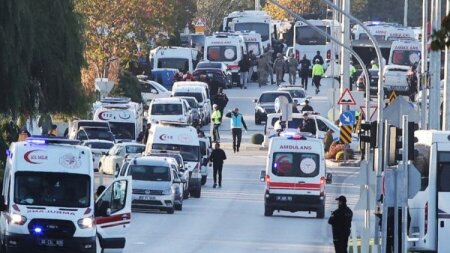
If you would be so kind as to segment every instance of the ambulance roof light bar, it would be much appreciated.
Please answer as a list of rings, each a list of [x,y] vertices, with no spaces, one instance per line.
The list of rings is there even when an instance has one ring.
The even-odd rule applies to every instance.
[[[131,102],[131,98],[125,97],[107,97],[100,100],[101,103],[118,104],[126,104],[130,102]]]
[[[65,144],[76,145],[80,144],[80,141],[78,140],[71,140],[57,137],[45,136],[31,136],[33,137],[28,137],[25,141],[30,144],[42,145],[53,144]]]

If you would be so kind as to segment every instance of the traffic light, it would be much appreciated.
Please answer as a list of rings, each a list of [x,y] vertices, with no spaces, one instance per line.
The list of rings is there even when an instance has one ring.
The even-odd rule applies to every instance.
[[[361,124],[360,141],[364,143],[370,143],[370,148],[376,148],[377,146],[377,121],[373,121],[373,122]]]
[[[415,144],[414,132],[418,129],[418,125],[413,122],[408,122],[408,145],[407,147],[403,147],[402,137],[403,133],[403,129],[390,125],[389,128],[389,134],[390,138],[389,145],[389,150],[388,165],[393,166],[397,164],[397,162],[403,159],[402,154],[402,148],[408,148],[408,160],[414,160],[414,142]]]

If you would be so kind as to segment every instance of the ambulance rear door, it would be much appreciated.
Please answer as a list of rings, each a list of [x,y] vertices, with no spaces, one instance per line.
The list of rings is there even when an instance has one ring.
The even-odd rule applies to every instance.
[[[437,173],[437,210],[437,233],[438,252],[450,252],[450,241],[446,239],[449,238],[450,232],[450,166],[450,145],[438,143],[438,147],[439,151],[438,150]],[[440,151],[442,150],[447,150],[445,151]]]

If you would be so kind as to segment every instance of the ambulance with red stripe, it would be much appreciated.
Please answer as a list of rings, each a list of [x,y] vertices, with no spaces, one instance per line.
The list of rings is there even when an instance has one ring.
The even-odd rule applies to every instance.
[[[324,156],[324,149],[323,142],[319,139],[302,136],[297,133],[282,133],[280,137],[275,137],[271,138],[267,163],[266,170],[261,172],[261,179],[266,182],[265,195],[265,216],[272,216],[275,210],[280,210],[293,212],[302,211],[316,212],[316,218],[323,218],[325,213],[326,183],[331,183],[331,174],[327,175]]]
[[[25,141],[13,143],[8,151],[0,202],[0,252],[14,253],[19,252],[68,252],[95,253],[101,250],[122,250],[125,246],[125,236],[131,220],[131,178],[125,178],[114,181],[94,202],[94,181],[93,158],[89,148],[76,145],[78,141],[48,138],[29,138]]]
[[[238,63],[242,59],[244,54],[247,54],[247,48],[244,37],[241,34],[237,33],[219,32],[205,38],[204,55],[205,61],[210,62],[220,62],[225,64],[231,70],[232,74],[232,82],[238,84],[239,84],[239,68]]]

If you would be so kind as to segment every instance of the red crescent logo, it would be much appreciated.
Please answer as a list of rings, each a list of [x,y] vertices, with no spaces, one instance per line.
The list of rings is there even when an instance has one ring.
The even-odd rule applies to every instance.
[[[98,116],[100,120],[106,120],[103,116],[103,114],[106,112],[101,112]]]
[[[45,151],[43,150],[32,150],[27,152],[24,155],[24,160],[28,162],[28,163],[35,164],[40,164],[43,162],[39,162],[33,161],[30,159],[34,159],[29,156],[35,152]]]

